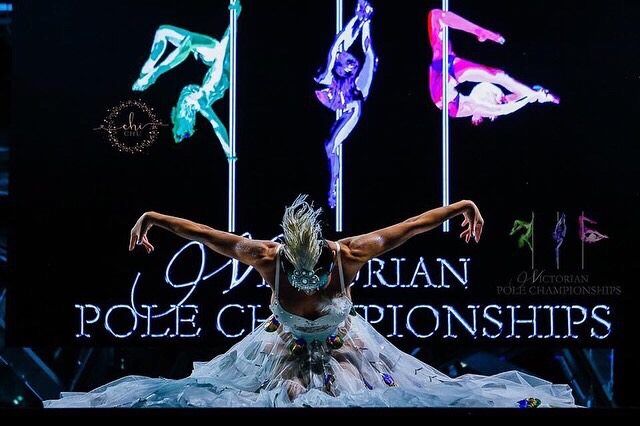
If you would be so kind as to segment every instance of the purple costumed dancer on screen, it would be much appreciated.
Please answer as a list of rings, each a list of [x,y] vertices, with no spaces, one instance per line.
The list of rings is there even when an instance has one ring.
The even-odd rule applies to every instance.
[[[566,217],[565,213],[559,213],[555,227],[552,235],[554,243],[555,248],[555,252],[556,268],[559,269],[560,267],[560,248],[562,245],[566,236],[567,227],[566,224]]]
[[[370,31],[370,21],[374,10],[366,0],[358,0],[355,15],[338,35],[330,50],[324,71],[315,78],[315,82],[328,87],[316,91],[316,95],[319,101],[328,108],[334,111],[341,111],[341,115],[332,126],[329,138],[325,141],[325,149],[330,163],[331,177],[329,189],[329,204],[333,209],[336,205],[336,185],[339,175],[339,164],[338,149],[351,133],[360,118],[363,101],[368,97],[370,88],[377,63],[377,59],[373,50]],[[361,44],[364,55],[364,63],[347,51],[356,41],[359,36],[361,40]]]

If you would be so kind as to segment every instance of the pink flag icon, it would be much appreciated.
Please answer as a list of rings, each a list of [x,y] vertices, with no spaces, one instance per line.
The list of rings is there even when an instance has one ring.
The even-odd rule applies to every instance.
[[[609,237],[592,228],[591,225],[597,224],[597,222],[585,216],[583,211],[578,218],[579,228],[579,237],[581,241],[581,266],[583,270],[585,266],[585,250],[584,248],[585,244],[592,244],[604,239],[608,239]]]
[[[604,239],[608,239],[609,237],[592,228],[590,225],[594,225],[598,223],[597,222],[587,217],[583,213],[578,217],[579,225],[579,236],[582,242],[590,244],[590,243],[594,243]]]

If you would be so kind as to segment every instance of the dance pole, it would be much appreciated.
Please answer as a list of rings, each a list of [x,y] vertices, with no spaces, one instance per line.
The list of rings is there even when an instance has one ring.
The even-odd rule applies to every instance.
[[[581,227],[580,231],[581,249],[581,268],[583,271],[585,266],[584,245],[584,211],[581,211],[581,222],[580,227]]]
[[[336,232],[343,232],[343,144],[340,144],[337,150],[339,169],[339,175],[336,184]],[[336,0],[336,35],[342,31],[343,27],[343,0]],[[340,119],[342,115],[342,110],[336,110],[336,121]]]
[[[230,12],[230,22],[229,26],[230,30],[230,75],[229,98],[229,146],[231,155],[228,159],[228,232],[235,232],[235,209],[236,199],[235,195],[236,187],[236,96],[236,73],[237,11],[233,8]]]
[[[442,205],[447,207],[450,203],[449,190],[449,124],[448,105],[449,101],[448,96],[448,90],[449,36],[448,26],[442,22],[442,115],[442,180],[443,184],[442,189]],[[442,0],[442,11],[446,13],[449,9],[449,0]],[[449,232],[450,228],[450,224],[448,220],[443,223],[443,232]]]

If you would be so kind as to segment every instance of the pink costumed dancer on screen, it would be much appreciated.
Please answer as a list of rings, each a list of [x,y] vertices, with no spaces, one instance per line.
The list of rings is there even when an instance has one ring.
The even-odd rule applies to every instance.
[[[442,35],[444,26],[475,35],[480,42],[487,40],[502,44],[506,41],[502,36],[481,27],[451,12],[434,9],[428,14],[428,32],[433,54],[429,75],[431,99],[437,107],[442,109],[443,96],[442,89],[442,78],[446,74],[448,81],[447,88],[448,112],[451,117],[471,117],[473,124],[478,125],[486,118],[493,120],[498,116],[510,114],[533,102],[560,104],[559,98],[540,86],[529,87],[515,80],[502,70],[471,62],[456,55],[449,42],[448,51],[449,58],[447,70],[442,70]],[[460,93],[457,86],[466,82],[476,83],[468,95]]]

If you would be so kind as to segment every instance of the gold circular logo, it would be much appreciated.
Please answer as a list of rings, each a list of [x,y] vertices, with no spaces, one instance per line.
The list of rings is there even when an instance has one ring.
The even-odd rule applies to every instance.
[[[169,126],[157,118],[155,111],[145,103],[138,99],[130,99],[122,102],[108,110],[107,115],[100,126],[94,130],[104,131],[107,139],[112,146],[118,151],[131,154],[135,154],[142,153],[155,143],[158,137],[160,127]]]

